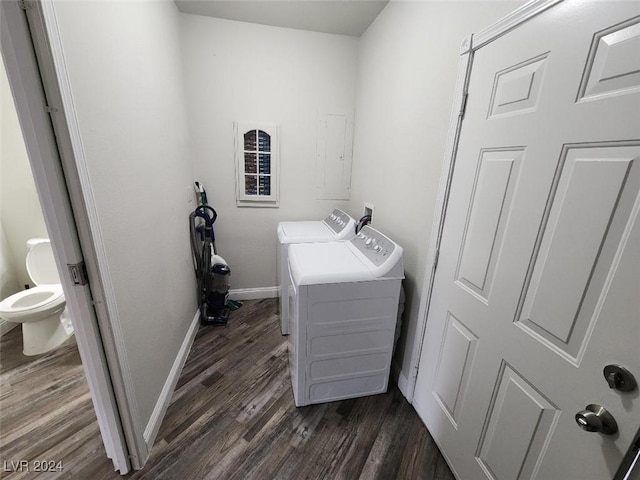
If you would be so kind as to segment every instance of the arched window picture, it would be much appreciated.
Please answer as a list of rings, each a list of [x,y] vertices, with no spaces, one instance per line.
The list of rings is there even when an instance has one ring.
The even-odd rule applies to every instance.
[[[238,206],[277,206],[278,199],[277,194],[277,127],[272,125],[264,125],[241,123],[236,123],[236,166],[238,177],[238,189],[237,202]]]

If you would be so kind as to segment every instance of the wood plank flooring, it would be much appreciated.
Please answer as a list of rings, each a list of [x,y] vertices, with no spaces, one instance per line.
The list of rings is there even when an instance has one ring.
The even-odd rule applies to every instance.
[[[228,327],[208,327],[200,329],[145,468],[126,476],[132,479],[227,479],[231,480],[308,479],[405,479],[450,480],[454,478],[424,425],[393,384],[387,394],[300,408],[294,406],[288,373],[286,339],[279,334],[276,299],[246,301],[242,308],[232,313]],[[0,460],[31,459],[39,458],[64,461],[64,471],[46,474],[40,478],[119,478],[103,451],[75,346],[67,346],[50,356],[16,358],[10,332],[0,344]],[[27,475],[0,471],[2,478],[38,478],[32,473]],[[13,343],[21,344],[19,337]]]
[[[106,458],[95,415],[79,354],[74,339],[69,340],[61,347],[47,354],[29,357],[22,354],[22,330],[18,326],[0,339],[0,478],[14,479],[25,478],[36,478],[34,461],[47,460],[62,461],[65,471],[74,465],[96,458]],[[22,459],[29,462],[29,472],[17,465]],[[48,474],[39,477],[49,478]]]

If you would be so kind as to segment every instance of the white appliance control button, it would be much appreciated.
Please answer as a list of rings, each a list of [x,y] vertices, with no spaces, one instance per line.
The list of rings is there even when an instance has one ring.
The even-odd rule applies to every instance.
[[[372,238],[367,238],[365,242],[365,245],[370,246],[373,240]]]
[[[379,245],[375,245],[374,247],[374,251],[379,252],[381,250],[381,246]]]

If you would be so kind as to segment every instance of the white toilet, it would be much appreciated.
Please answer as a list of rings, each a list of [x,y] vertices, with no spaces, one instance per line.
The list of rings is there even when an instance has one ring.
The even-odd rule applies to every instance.
[[[23,339],[23,354],[30,356],[45,353],[61,345],[74,333],[69,321],[62,322],[66,304],[49,239],[32,239],[27,241],[28,251],[26,257],[26,267],[29,275],[36,287],[21,291],[3,300],[0,304],[0,318],[11,322],[22,323]]]

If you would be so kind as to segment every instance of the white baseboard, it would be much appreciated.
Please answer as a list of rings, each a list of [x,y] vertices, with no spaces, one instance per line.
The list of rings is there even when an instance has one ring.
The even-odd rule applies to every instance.
[[[231,289],[229,292],[229,298],[236,300],[265,299],[263,298],[275,298],[279,296],[279,287],[275,286],[271,287],[264,287],[241,289]]]
[[[198,330],[200,315],[199,309],[195,314],[185,337],[167,378],[144,432],[144,438],[149,450],[151,450],[174,391]]]
[[[396,382],[399,389],[408,402],[411,403],[412,397],[410,390],[410,383],[408,377],[401,371],[401,367],[394,361],[392,361],[391,370],[392,377]]]
[[[4,335],[14,328],[18,326],[18,323],[6,321],[7,320],[2,319],[1,321],[0,319],[0,336]]]

